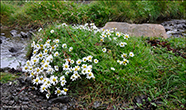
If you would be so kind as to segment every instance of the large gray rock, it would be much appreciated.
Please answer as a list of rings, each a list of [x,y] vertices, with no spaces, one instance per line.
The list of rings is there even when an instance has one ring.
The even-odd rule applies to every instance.
[[[130,35],[131,36],[138,36],[136,37],[140,36],[153,37],[157,37],[168,38],[167,34],[166,33],[165,29],[162,25],[158,24],[131,24],[123,22],[109,22],[102,28],[106,29],[117,28],[117,31],[119,31],[125,34],[125,33]]]

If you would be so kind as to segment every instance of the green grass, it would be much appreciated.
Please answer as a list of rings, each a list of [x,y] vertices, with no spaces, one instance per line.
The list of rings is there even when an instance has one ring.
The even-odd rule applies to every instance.
[[[19,76],[14,75],[10,73],[1,72],[0,75],[0,82],[3,83],[7,83],[8,81],[12,81],[19,77]]]
[[[41,45],[48,39],[54,39],[58,38],[60,41],[59,45],[66,43],[68,47],[72,46],[74,51],[69,53],[67,49],[58,48],[57,52],[62,52],[61,50],[65,51],[69,55],[71,59],[76,60],[85,56],[91,55],[99,60],[98,64],[93,64],[93,72],[95,76],[95,80],[90,80],[84,79],[73,82],[68,83],[69,95],[78,97],[78,100],[87,104],[80,106],[87,108],[94,102],[97,101],[103,101],[112,104],[122,103],[123,100],[130,105],[124,107],[128,108],[132,105],[137,104],[133,102],[136,96],[145,95],[150,99],[148,100],[160,101],[162,104],[157,105],[158,109],[183,109],[186,102],[185,97],[186,95],[184,91],[186,91],[186,60],[180,56],[175,56],[172,52],[167,52],[165,48],[160,47],[158,48],[154,48],[149,45],[144,37],[136,37],[132,36],[127,40],[119,39],[118,42],[123,41],[127,42],[127,46],[123,48],[116,46],[116,42],[107,40],[106,39],[104,43],[97,46],[95,44],[100,42],[100,38],[98,32],[97,34],[87,31],[73,29],[70,25],[70,27],[60,28],[55,24],[55,25],[47,27],[46,29],[33,38],[33,40],[37,41],[42,37]],[[129,63],[127,66],[121,65],[117,63],[117,59],[121,59],[121,53],[129,53],[131,50],[136,55],[132,58],[128,57]],[[185,38],[170,38],[166,40],[169,41],[173,47],[179,47],[183,48]],[[63,55],[58,58],[53,59],[55,62],[51,65],[58,65],[60,68],[63,63],[62,59],[66,58]],[[111,50],[111,53],[103,53],[101,49],[105,47],[109,50]],[[51,29],[55,30],[53,34],[49,33]],[[60,71],[57,75],[65,73],[64,71]],[[117,70],[113,71],[109,68],[113,67]],[[149,102],[153,104],[153,101]]]
[[[159,1],[94,1],[89,4],[79,4],[72,2],[48,1],[40,2],[42,1],[28,2],[2,2],[1,0],[2,5],[1,6],[1,18],[3,19],[2,24],[12,26],[18,25],[23,26],[30,26],[35,25],[37,26],[41,24],[56,22],[67,22],[71,24],[80,24],[88,22],[88,23],[93,22],[98,26],[104,26],[106,22],[113,21],[124,22],[137,23],[141,23],[149,21],[150,22],[155,22],[159,20],[165,20],[168,18],[174,19],[179,18],[186,18],[186,2],[176,1],[169,1],[165,2]]]

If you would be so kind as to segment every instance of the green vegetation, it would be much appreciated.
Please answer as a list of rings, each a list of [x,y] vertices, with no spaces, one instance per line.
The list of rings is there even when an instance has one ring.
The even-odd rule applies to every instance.
[[[78,100],[82,102],[82,108],[90,108],[93,102],[98,101],[107,102],[110,106],[119,104],[126,103],[125,107],[130,109],[130,106],[137,105],[141,108],[145,109],[143,105],[147,103],[142,104],[138,104],[133,101],[135,97],[143,95],[147,96],[151,106],[152,105],[157,106],[158,109],[183,109],[186,103],[186,59],[180,56],[176,56],[175,54],[160,46],[155,48],[151,46],[147,43],[147,38],[143,37],[136,37],[132,36],[127,40],[121,38],[117,41],[123,41],[127,43],[124,49],[116,45],[117,42],[111,41],[105,39],[104,43],[100,43],[100,33],[94,34],[93,32],[79,29],[75,29],[71,26],[63,28],[59,27],[55,23],[67,22],[69,24],[83,24],[87,22],[94,22],[98,26],[104,26],[105,23],[109,21],[121,21],[137,23],[148,22],[146,21],[153,22],[157,20],[161,20],[167,18],[186,18],[185,12],[186,8],[186,2],[174,1],[163,2],[159,1],[113,1],[114,2],[106,1],[95,1],[89,4],[79,4],[72,2],[54,2],[50,1],[42,2],[34,1],[36,2],[5,2],[1,1],[1,24],[6,25],[13,26],[17,25],[22,26],[29,26],[27,27],[42,25],[49,23],[52,24],[38,34],[33,39],[33,41],[38,41],[42,39],[39,43],[40,45],[45,43],[50,38],[52,42],[55,39],[59,39],[60,48],[56,50],[60,52],[60,58],[55,58],[52,66],[58,65],[60,69],[55,75],[64,74],[62,67],[63,61],[61,60],[68,56],[75,61],[84,57],[90,55],[99,60],[99,63],[93,65],[93,72],[96,80],[88,80],[84,78],[73,82],[68,82],[68,89],[69,87],[68,95],[78,97]],[[159,38],[160,41],[168,41],[172,47],[180,50],[180,52],[186,52],[185,47],[185,38],[175,38],[161,39]],[[128,57],[129,62],[126,66],[118,64],[117,60],[121,58],[122,53],[128,53],[132,51],[134,53],[135,57]],[[1,82],[6,82],[14,79],[14,76],[10,76],[6,73],[1,73]],[[73,46],[73,51],[69,53],[68,49],[62,51],[61,45],[66,43],[68,47]],[[32,53],[32,49],[30,45],[28,48],[28,56]],[[103,54],[102,49],[105,47],[108,51]],[[61,51],[67,54],[68,55],[61,55]],[[115,68],[115,71],[111,70],[111,66]],[[54,29],[54,33],[49,32]],[[161,102],[158,104],[154,103],[156,102]]]
[[[67,27],[59,27],[59,25],[53,25],[40,32],[33,40],[37,41],[41,38],[43,39],[37,43],[43,44],[49,39],[53,40],[57,38],[59,41],[59,48],[56,50],[60,53],[63,52],[66,54],[59,57],[61,58],[54,58],[54,63],[51,65],[58,65],[60,69],[65,61],[61,60],[68,56],[75,61],[78,59],[82,59],[82,57],[90,55],[99,60],[99,64],[92,64],[93,68],[92,70],[95,76],[95,80],[88,80],[84,78],[79,79],[76,81],[72,81],[68,82],[68,86],[69,90],[68,94],[72,96],[77,96],[78,100],[82,102],[82,107],[86,108],[91,107],[91,104],[96,101],[102,101],[112,105],[120,104],[126,101],[129,105],[125,108],[131,108],[129,107],[136,104],[141,108],[145,109],[143,104],[138,104],[133,102],[135,97],[143,95],[147,96],[150,104],[158,107],[158,109],[183,109],[186,102],[185,98],[186,84],[186,59],[180,56],[175,56],[174,53],[169,52],[164,48],[160,46],[156,48],[150,46],[147,42],[145,37],[135,37],[131,36],[128,40],[124,39],[121,37],[116,41],[105,38],[105,40],[102,44],[100,41],[100,33],[94,34],[93,32],[80,29],[75,29],[71,26]],[[185,38],[170,38],[166,40],[170,42],[171,46],[175,48],[184,46]],[[126,66],[118,64],[117,59],[122,60],[121,55],[123,53],[129,53],[130,51],[134,52],[135,57],[127,57],[129,62]],[[123,41],[128,44],[123,48],[115,44],[120,42]],[[63,50],[60,45],[66,43],[68,48]],[[73,51],[69,53],[68,49],[71,45],[73,47]],[[107,52],[104,53],[102,50],[104,47],[107,48]],[[64,74],[66,71],[59,71],[58,74]],[[49,32],[54,29],[54,33]],[[111,67],[116,68],[112,71]],[[154,102],[162,102],[158,104]],[[83,103],[87,103],[84,106]]]
[[[19,77],[19,76],[14,75],[10,73],[1,72],[0,75],[0,82],[3,83],[7,83],[9,81],[15,80],[15,79]]]
[[[2,21],[1,21],[3,25],[8,25],[15,26],[13,25],[28,26],[37,25],[54,22],[66,22],[70,24],[80,24],[94,22],[98,26],[104,26],[105,23],[109,21],[130,22],[137,23],[141,23],[149,21],[150,22],[155,22],[158,20],[163,20],[169,18],[173,19],[178,18],[186,18],[186,1],[183,2],[179,1],[169,1],[165,2],[159,1],[94,1],[89,4],[80,4],[72,2],[48,1],[38,2],[40,1],[28,2],[5,2],[1,1],[1,15]]]

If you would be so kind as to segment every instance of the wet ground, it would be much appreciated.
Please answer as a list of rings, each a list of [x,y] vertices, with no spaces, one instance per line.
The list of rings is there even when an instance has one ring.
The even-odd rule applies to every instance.
[[[0,68],[2,68],[7,67],[16,69],[21,67],[25,64],[26,60],[26,48],[28,44],[28,40],[29,42],[30,38],[23,38],[18,34],[17,35],[13,36],[10,33],[10,31],[14,29],[1,29],[1,34],[0,38],[1,42],[0,46],[1,48],[1,60],[0,58],[1,63]],[[17,32],[18,33],[20,33],[20,31],[16,30]]]

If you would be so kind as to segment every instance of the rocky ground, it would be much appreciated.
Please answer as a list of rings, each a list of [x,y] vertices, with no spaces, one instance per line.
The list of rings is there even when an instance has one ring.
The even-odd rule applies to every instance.
[[[25,78],[23,76],[11,82],[4,84],[0,84],[1,96],[1,102],[0,107],[1,105],[1,110],[13,110],[11,109],[17,110],[21,110],[30,109],[34,110],[38,109],[45,110],[63,110],[72,109],[76,108],[76,102],[73,98],[66,96],[64,96],[47,100],[44,95],[39,92],[36,90],[31,86],[30,87],[28,81],[24,81]],[[28,79],[29,78],[25,79],[28,80]]]

